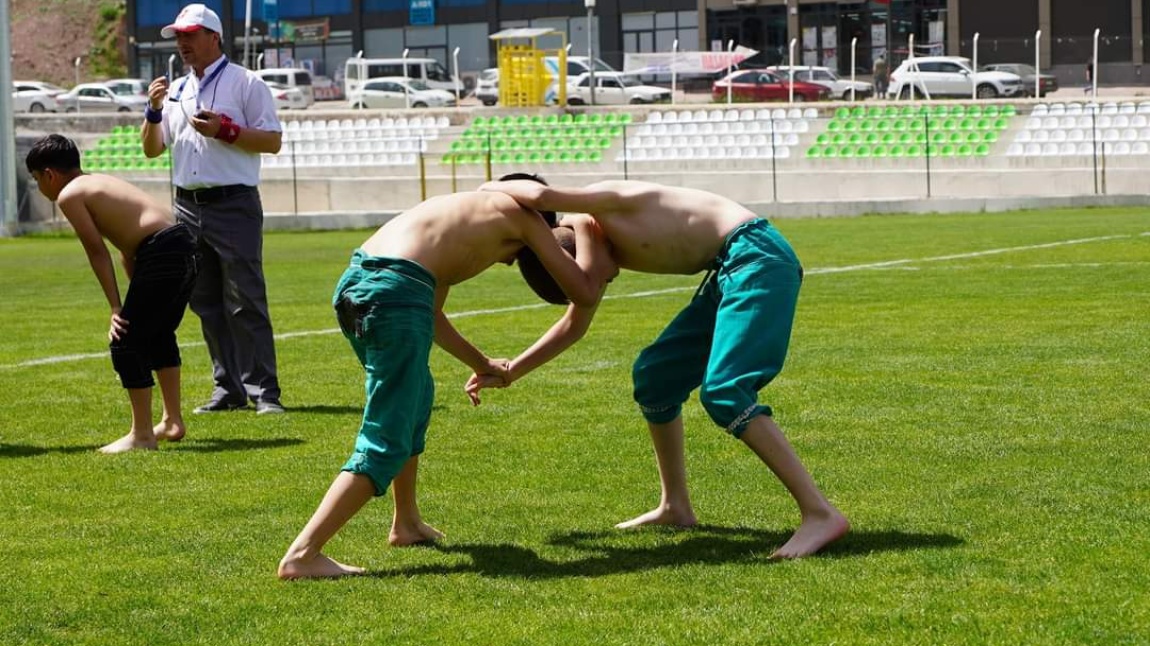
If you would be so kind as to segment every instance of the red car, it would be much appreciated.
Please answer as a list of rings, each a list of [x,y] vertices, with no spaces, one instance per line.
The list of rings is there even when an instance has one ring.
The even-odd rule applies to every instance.
[[[726,78],[715,81],[712,87],[713,99],[717,102],[725,102],[730,84],[733,101],[749,102],[787,101],[789,97],[789,84],[784,78],[764,70],[743,70],[734,72]],[[800,81],[793,81],[794,102],[817,101],[827,99],[830,93],[829,87]]]

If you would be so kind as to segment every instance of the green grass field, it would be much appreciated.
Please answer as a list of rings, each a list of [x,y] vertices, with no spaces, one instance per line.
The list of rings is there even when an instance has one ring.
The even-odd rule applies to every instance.
[[[795,504],[744,445],[722,434],[693,400],[686,408],[688,466],[700,527],[689,531],[611,529],[658,502],[658,481],[646,428],[630,399],[630,362],[689,298],[698,277],[620,276],[586,340],[509,390],[487,391],[481,408],[470,407],[461,389],[469,371],[438,350],[432,356],[439,391],[419,489],[425,518],[449,536],[438,548],[388,548],[391,499],[375,500],[328,545],[328,554],[371,571],[363,578],[285,583],[274,579],[275,566],[350,452],[362,402],[362,376],[329,311],[331,288],[364,232],[268,234],[265,253],[287,415],[257,418],[252,412],[190,417],[188,440],[156,452],[104,457],[93,450],[127,431],[128,405],[105,355],[106,306],[77,241],[67,236],[0,240],[0,510],[0,644],[951,644],[1150,644],[1150,302],[1150,213],[1128,209],[780,221],[808,270],[787,366],[762,395],[820,485],[853,522],[853,533],[818,557],[779,564],[766,558],[798,524]],[[514,269],[499,267],[456,289],[447,305],[462,332],[493,356],[515,354],[551,324],[561,310],[536,303]],[[201,403],[210,391],[208,361],[193,314],[182,328],[185,408]]]

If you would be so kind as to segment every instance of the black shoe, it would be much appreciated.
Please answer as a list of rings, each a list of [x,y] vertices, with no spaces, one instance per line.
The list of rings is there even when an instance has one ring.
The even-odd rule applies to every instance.
[[[194,409],[193,414],[200,414],[233,411],[247,408],[247,402],[233,402],[222,399],[211,401]]]
[[[281,414],[286,412],[284,408],[280,402],[275,400],[256,401],[256,415],[275,414]]]

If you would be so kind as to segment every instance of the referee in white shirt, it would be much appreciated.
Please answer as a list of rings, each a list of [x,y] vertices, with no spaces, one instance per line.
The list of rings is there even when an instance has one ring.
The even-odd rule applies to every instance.
[[[195,233],[202,258],[199,277],[189,305],[199,318],[213,364],[214,390],[209,401],[194,410],[197,414],[246,408],[252,400],[258,414],[283,412],[276,370],[276,358],[262,265],[262,234],[263,212],[259,194],[260,153],[279,153],[282,130],[268,86],[250,71],[231,62],[222,54],[222,25],[217,14],[202,4],[189,4],[160,34],[166,38],[175,37],[181,59],[194,71],[179,79],[156,78],[151,84],[141,137],[145,156],[158,157],[169,145],[172,150],[176,217]]]

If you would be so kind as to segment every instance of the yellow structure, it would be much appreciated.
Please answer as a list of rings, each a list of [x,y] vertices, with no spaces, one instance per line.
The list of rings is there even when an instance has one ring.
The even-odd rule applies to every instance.
[[[501,31],[488,37],[498,43],[497,62],[499,70],[499,103],[505,107],[533,107],[546,105],[549,88],[555,85],[556,101],[561,106],[567,106],[566,51],[566,37],[563,32],[550,28],[515,28]],[[558,38],[558,47],[554,49],[541,48],[538,41],[543,38]],[[548,68],[548,58],[557,63],[552,70]]]

